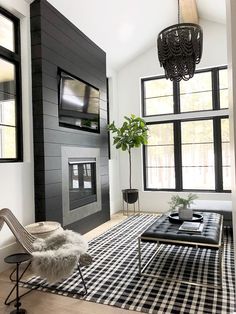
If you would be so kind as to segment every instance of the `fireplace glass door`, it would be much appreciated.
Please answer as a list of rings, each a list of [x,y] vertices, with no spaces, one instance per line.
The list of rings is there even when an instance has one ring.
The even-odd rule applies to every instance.
[[[69,161],[69,192],[70,210],[73,210],[85,205],[92,203],[97,201],[96,186],[96,162],[86,161]]]

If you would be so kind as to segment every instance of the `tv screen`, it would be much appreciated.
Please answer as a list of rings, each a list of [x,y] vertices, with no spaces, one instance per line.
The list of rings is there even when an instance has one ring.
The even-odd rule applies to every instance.
[[[60,80],[59,87],[59,124],[66,127],[76,128],[89,131],[96,132],[100,131],[99,123],[100,99],[99,89],[84,81],[62,70],[59,70],[59,76]]]

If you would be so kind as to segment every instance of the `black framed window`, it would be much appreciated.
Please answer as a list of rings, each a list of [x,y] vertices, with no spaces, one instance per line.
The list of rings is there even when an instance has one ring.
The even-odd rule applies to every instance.
[[[230,161],[229,138],[228,100],[227,91],[228,87],[226,67],[219,67],[202,71],[198,71],[192,79],[186,82],[182,81],[179,83],[171,82],[173,91],[172,100],[172,113],[170,110],[171,106],[166,108],[163,103],[158,104],[166,109],[158,110],[158,115],[153,108],[151,112],[146,109],[149,105],[147,99],[147,95],[165,95],[165,88],[161,91],[154,91],[155,88],[161,88],[162,84],[159,82],[164,82],[165,78],[161,77],[150,78],[142,80],[142,95],[143,113],[149,128],[149,138],[148,143],[144,148],[144,186],[145,190],[164,190],[187,191],[208,191],[223,192],[230,191]],[[158,96],[156,96],[156,102],[158,103]],[[155,82],[151,84],[152,79]],[[170,97],[169,92],[167,97]]]
[[[171,121],[170,123],[164,123],[148,125],[149,131],[149,137],[148,144],[146,147],[146,176],[147,188],[154,189],[164,189],[167,187],[170,189],[175,189],[175,171],[174,148],[174,125]]]
[[[19,20],[11,14],[0,7],[0,84],[0,162],[9,162],[22,161],[22,139],[21,116],[21,84],[20,61],[20,51]]]
[[[157,78],[155,79],[148,79],[142,80],[142,84],[143,104],[144,102],[143,111],[143,116],[149,116],[163,114],[169,114],[174,112],[173,101],[173,87],[172,82],[163,78]]]

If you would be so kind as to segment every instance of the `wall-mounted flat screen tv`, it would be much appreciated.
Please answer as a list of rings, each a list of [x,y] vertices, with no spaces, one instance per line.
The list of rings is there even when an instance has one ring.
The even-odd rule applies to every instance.
[[[100,96],[99,89],[84,81],[60,69],[59,68],[58,74],[59,72],[59,125],[66,127],[74,128],[99,133],[100,131],[99,121],[100,119]]]

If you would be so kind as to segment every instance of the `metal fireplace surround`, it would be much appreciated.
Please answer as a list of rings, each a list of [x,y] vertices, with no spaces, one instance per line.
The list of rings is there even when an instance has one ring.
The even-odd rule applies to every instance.
[[[62,146],[61,149],[62,175],[62,193],[63,215],[63,226],[70,224],[76,221],[80,220],[101,210],[101,191],[100,168],[100,149],[98,148],[85,147],[75,146]],[[96,176],[95,181],[95,190],[94,195],[87,204],[83,204],[83,200],[78,208],[71,208],[70,191],[71,184],[70,179],[70,165],[74,163],[77,164],[81,163],[88,164],[95,164],[94,175]]]

